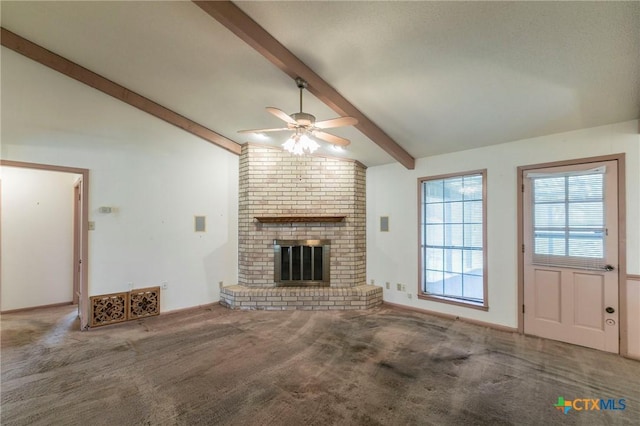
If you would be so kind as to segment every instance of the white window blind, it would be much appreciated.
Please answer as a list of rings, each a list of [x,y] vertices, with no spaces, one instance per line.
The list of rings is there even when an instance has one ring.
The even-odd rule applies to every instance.
[[[556,173],[531,173],[526,176],[531,179],[533,230],[533,263],[541,265],[594,269],[602,269],[605,265],[604,240],[607,226],[604,222],[604,178],[605,166],[594,169],[578,172]]]

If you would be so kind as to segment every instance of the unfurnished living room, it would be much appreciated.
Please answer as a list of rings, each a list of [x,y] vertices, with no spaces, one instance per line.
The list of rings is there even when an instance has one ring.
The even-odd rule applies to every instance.
[[[0,421],[1,425],[441,425],[640,424],[640,2],[270,1],[0,1],[0,69],[0,330],[1,334]]]

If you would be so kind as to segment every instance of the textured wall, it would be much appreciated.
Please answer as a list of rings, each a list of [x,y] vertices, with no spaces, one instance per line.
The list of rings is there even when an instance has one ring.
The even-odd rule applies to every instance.
[[[168,289],[162,290],[161,311],[165,312],[214,302],[220,299],[219,283],[237,283],[237,196],[238,156],[204,141],[180,129],[10,51],[2,50],[2,104],[12,108],[2,108],[2,121],[0,155],[1,159],[90,169],[88,218],[96,224],[89,236],[88,279],[88,296],[128,291],[132,282],[135,289],[168,283]],[[207,217],[207,233],[193,232],[195,215]],[[99,213],[100,206],[110,206],[115,209],[109,214]]]
[[[297,157],[276,148],[251,144],[245,144],[240,158],[239,207],[239,284],[251,287],[275,287],[273,267],[274,252],[273,239],[331,239],[330,265],[331,287],[349,287],[366,284],[366,169],[355,161],[309,156]],[[345,221],[340,223],[296,223],[262,224],[256,221],[255,216],[337,216],[346,215]]]

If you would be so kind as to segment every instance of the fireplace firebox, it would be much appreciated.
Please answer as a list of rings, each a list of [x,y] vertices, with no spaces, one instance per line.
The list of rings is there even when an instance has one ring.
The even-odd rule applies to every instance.
[[[274,240],[274,280],[277,286],[330,286],[330,270],[329,266],[330,252],[330,240]]]

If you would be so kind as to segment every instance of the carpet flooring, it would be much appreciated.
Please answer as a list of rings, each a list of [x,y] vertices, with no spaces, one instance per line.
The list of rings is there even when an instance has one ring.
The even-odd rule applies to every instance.
[[[8,425],[558,425],[640,425],[640,362],[573,345],[510,333],[387,306],[365,311],[322,312],[296,311],[270,312],[237,312],[216,305],[79,332],[75,307],[59,307],[2,315],[1,322],[1,424]],[[590,402],[580,403],[566,413],[554,407],[560,396],[569,402],[577,399],[604,400],[606,409],[595,410]]]

